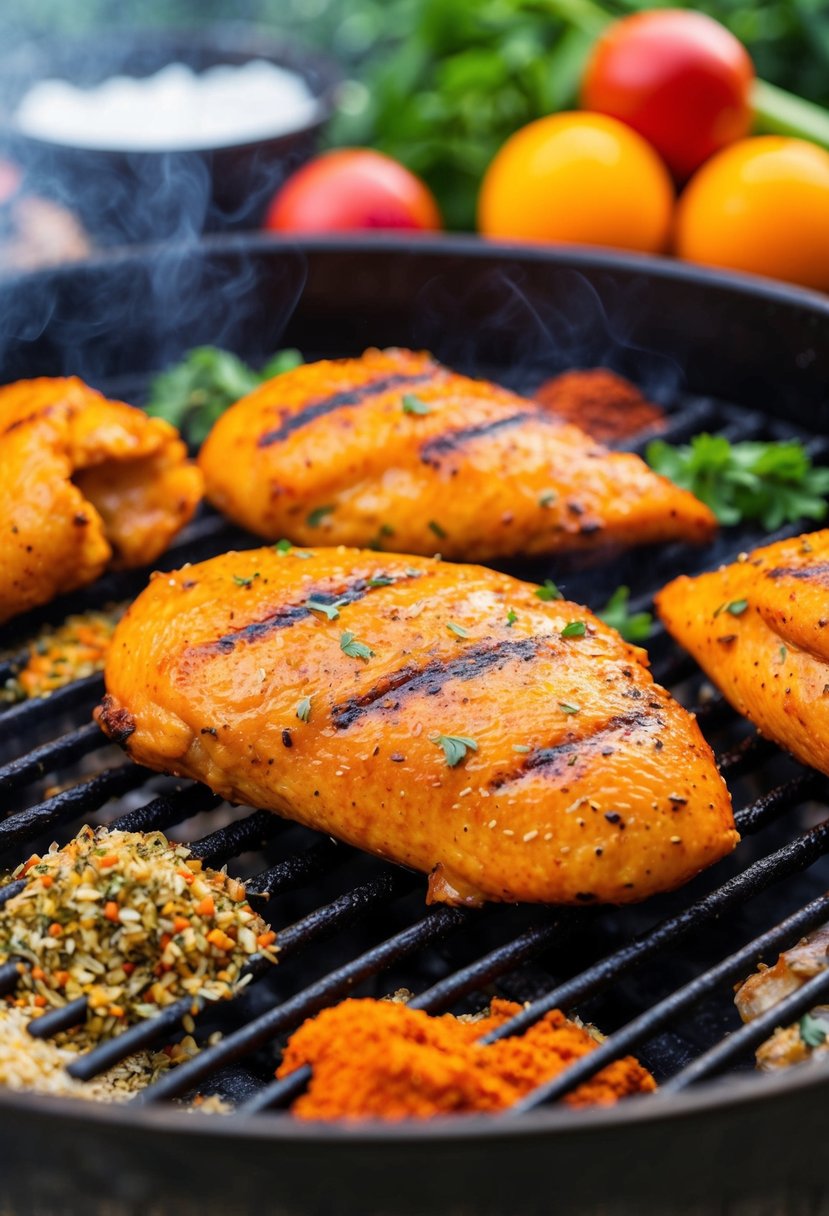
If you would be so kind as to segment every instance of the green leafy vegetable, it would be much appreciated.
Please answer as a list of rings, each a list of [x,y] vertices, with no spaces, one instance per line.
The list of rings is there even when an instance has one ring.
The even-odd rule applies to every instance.
[[[298,701],[295,709],[296,717],[302,721],[307,723],[309,721],[311,712],[311,696],[305,696]]]
[[[402,399],[402,409],[404,414],[427,415],[431,413],[431,407],[419,397],[413,394],[405,394]]]
[[[537,588],[535,592],[536,597],[545,602],[553,601],[563,599],[563,595],[554,582],[550,579],[546,579],[543,585]]]
[[[455,736],[440,734],[430,736],[430,741],[438,745],[443,749],[447,765],[454,768],[466,757],[467,751],[478,751],[478,746],[475,740],[465,736]]]
[[[280,351],[259,373],[231,353],[212,346],[202,346],[191,351],[177,364],[156,376],[151,383],[146,409],[150,415],[162,418],[178,428],[187,442],[193,446],[200,446],[217,420],[230,406],[264,382],[302,363],[302,357],[297,350]]]
[[[585,636],[586,630],[586,625],[584,621],[574,620],[568,623],[561,631],[560,636],[565,639]]]
[[[827,1039],[827,1029],[825,1025],[813,1016],[807,1013],[799,1021],[799,1031],[800,1037],[804,1044],[812,1048],[820,1047]]]
[[[367,662],[375,653],[369,646],[355,639],[355,635],[351,631],[346,631],[342,633],[340,640],[340,646],[343,652],[349,657],[362,659]]]
[[[628,607],[630,596],[630,588],[622,585],[615,590],[601,610],[595,614],[606,624],[617,631],[629,643],[643,643],[650,637],[653,621],[652,613],[646,612],[630,613]]]
[[[721,524],[731,525],[757,519],[766,531],[773,531],[785,523],[806,519],[822,520],[826,516],[829,491],[829,468],[814,468],[810,455],[799,441],[770,442],[748,441],[732,443],[724,437],[704,433],[694,437],[689,445],[673,446],[661,440],[654,440],[647,447],[646,458],[651,467],[682,488],[688,489],[709,506]]]

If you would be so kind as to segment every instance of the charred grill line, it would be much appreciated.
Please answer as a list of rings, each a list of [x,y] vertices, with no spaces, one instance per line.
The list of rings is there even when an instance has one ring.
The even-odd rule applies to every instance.
[[[782,566],[773,568],[765,572],[765,577],[774,580],[782,578],[790,578],[801,581],[814,581],[824,586],[829,580],[829,562],[814,564],[805,569]]]
[[[437,364],[430,371],[421,373],[395,374],[368,381],[356,388],[337,392],[329,396],[312,401],[295,414],[284,416],[280,425],[262,434],[257,443],[259,448],[267,447],[282,441],[295,431],[338,409],[360,406],[366,401],[397,388],[421,385],[434,379],[441,370]]]
[[[543,425],[548,424],[552,426],[562,425],[559,421],[547,416],[538,407],[520,411],[492,421],[448,431],[425,442],[420,449],[420,458],[426,465],[437,461],[443,456],[461,449],[467,444],[481,438],[496,434],[504,430],[511,429],[531,420]]]
[[[516,659],[531,661],[538,654],[544,643],[543,639],[526,638],[513,641],[499,641],[474,645],[463,650],[458,656],[446,659],[436,659],[420,667],[410,664],[387,676],[365,693],[334,706],[331,711],[332,724],[339,729],[347,729],[363,714],[370,711],[386,698],[398,693],[408,697],[416,694],[437,695],[450,680],[468,680]]]
[[[658,730],[664,725],[663,720],[654,712],[647,714],[641,711],[632,711],[626,714],[617,715],[590,735],[571,738],[559,744],[539,749],[527,755],[522,763],[509,773],[498,776],[489,785],[489,789],[498,789],[507,784],[519,780],[528,773],[538,770],[560,767],[563,759],[574,756],[589,758],[597,754],[612,754],[601,752],[602,747],[609,746],[608,737],[612,737],[620,730],[629,729]]]

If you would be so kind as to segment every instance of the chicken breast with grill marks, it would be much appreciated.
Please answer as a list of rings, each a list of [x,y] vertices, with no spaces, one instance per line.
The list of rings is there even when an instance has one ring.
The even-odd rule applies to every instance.
[[[154,561],[191,517],[201,499],[202,481],[198,468],[186,459],[186,449],[172,426],[124,403],[108,400],[75,378],[43,378],[0,387],[0,622],[95,580],[108,565],[130,567]]]
[[[502,387],[455,374],[420,352],[368,350],[362,358],[309,364],[275,378],[233,406],[218,420],[199,455],[209,499],[236,522],[270,540],[285,537],[302,544],[343,544],[480,561],[519,554],[541,554],[609,544],[629,545],[677,539],[703,543],[712,537],[717,524],[709,508],[653,471],[635,454],[607,451],[578,429]]]
[[[733,848],[737,839],[727,790],[694,719],[651,679],[642,653],[585,609],[567,601],[541,602],[533,586],[479,567],[353,550],[280,550],[276,548],[225,555],[154,579],[119,623],[106,663],[106,699],[96,715],[100,724],[135,760],[152,768],[201,780],[229,800],[264,808],[431,875],[431,898],[446,901],[628,902],[677,886]]]
[[[671,634],[687,649],[738,712],[751,720],[765,736],[780,744],[801,761],[829,775],[829,529],[762,547],[718,571],[674,580],[655,597],[659,614]]]

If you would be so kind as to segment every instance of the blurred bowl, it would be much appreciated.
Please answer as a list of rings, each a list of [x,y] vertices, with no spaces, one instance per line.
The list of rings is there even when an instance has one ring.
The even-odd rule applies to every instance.
[[[328,58],[290,44],[254,26],[213,25],[204,31],[113,31],[82,41],[37,41],[0,56],[0,152],[17,162],[25,172],[25,191],[52,199],[73,210],[97,244],[106,245],[190,237],[205,232],[258,227],[269,201],[284,179],[317,150],[320,133],[333,110],[340,71]],[[241,65],[258,59],[298,73],[317,102],[314,117],[290,131],[223,146],[142,150],[86,147],[35,137],[20,130],[13,116],[23,96],[38,80],[59,79],[81,87],[93,87],[115,76],[148,77],[172,63],[182,63],[197,73],[219,65]]]

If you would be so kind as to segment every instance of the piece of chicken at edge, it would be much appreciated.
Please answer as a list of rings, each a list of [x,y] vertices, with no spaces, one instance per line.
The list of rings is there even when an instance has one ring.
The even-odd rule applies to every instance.
[[[38,378],[0,387],[0,622],[94,581],[108,565],[127,567],[153,562],[192,516],[201,499],[202,479],[198,468],[186,458],[186,449],[174,427],[122,402],[108,400],[76,378]]]
[[[656,597],[657,610],[668,631],[690,653],[738,712],[754,723],[763,735],[784,747],[799,760],[829,775],[829,596],[826,591],[829,568],[829,529],[764,546],[715,571],[695,577],[681,577],[668,584]]]
[[[579,429],[503,387],[453,373],[425,354],[402,350],[369,350],[360,358],[311,363],[274,378],[231,407],[216,423],[199,456],[210,502],[236,522],[268,540],[286,537],[298,544],[342,544],[478,561],[612,545],[632,545],[674,540],[704,543],[714,535],[717,520],[707,506],[653,471],[636,454],[607,451]]]
[[[447,565],[433,559],[348,550],[286,550],[276,547],[224,555],[153,579],[119,623],[106,661],[106,699],[96,713],[99,723],[135,760],[159,771],[195,778],[232,802],[263,808],[430,875],[430,899],[450,902],[531,901],[556,903],[629,902],[676,887],[733,849],[737,839],[728,792],[694,718],[651,678],[643,654],[580,605],[539,600],[534,586],[480,567]]]

